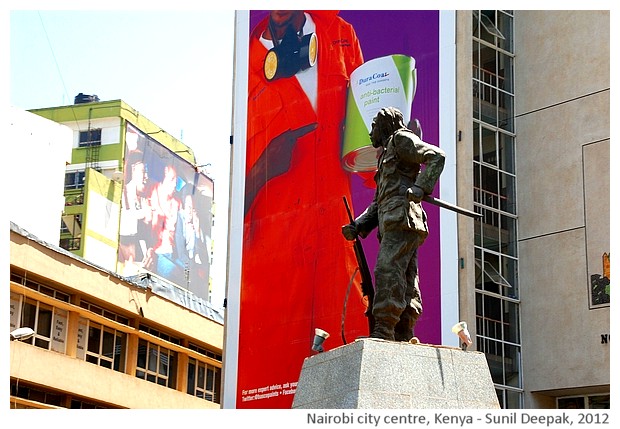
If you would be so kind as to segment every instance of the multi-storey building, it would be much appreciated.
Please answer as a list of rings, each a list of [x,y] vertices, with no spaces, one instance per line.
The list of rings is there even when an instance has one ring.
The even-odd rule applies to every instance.
[[[24,217],[19,210],[11,214],[10,273],[11,331],[28,333],[11,342],[11,408],[67,407],[71,408],[219,408],[222,359],[223,315],[209,303],[213,180],[200,171],[190,148],[168,134],[120,100],[99,103],[98,97],[79,94],[74,105],[34,110],[40,121],[23,122],[22,126],[36,127],[47,118],[46,131],[52,121],[62,124],[63,136],[73,140],[70,160],[65,168],[64,199],[59,242],[48,242],[54,235],[47,234],[44,240],[19,224]],[[49,224],[58,212],[42,198],[38,208],[40,224]],[[51,140],[50,132],[35,130],[30,133],[15,133],[17,146],[23,134]],[[39,189],[48,194],[63,198],[63,188],[47,184]],[[61,166],[48,166],[55,171],[65,167],[64,160]],[[36,223],[36,232],[44,230]]]
[[[10,408],[219,408],[223,328],[221,316],[214,312],[208,317],[169,300],[156,291],[163,286],[146,274],[130,279],[118,275],[54,245],[46,243],[12,223],[10,235],[10,313],[11,331],[31,329],[30,336],[10,341]]]
[[[79,93],[73,105],[31,110],[35,114],[67,126],[73,130],[73,146],[70,164],[65,168],[65,209],[62,216],[60,246],[105,268],[123,275],[150,272],[193,294],[201,300],[208,301],[210,293],[210,266],[212,258],[211,228],[213,223],[213,181],[196,166],[192,149],[166,132],[121,100],[99,101],[98,96],[89,96]],[[191,244],[180,244],[188,224],[196,235]]]
[[[457,189],[459,204],[472,207],[484,216],[475,222],[459,219],[459,252],[462,264],[459,281],[461,315],[474,326],[476,349],[485,352],[501,404],[503,408],[608,408],[610,395],[609,297],[610,209],[610,11],[500,11],[456,11],[457,46],[457,128],[458,132]]]

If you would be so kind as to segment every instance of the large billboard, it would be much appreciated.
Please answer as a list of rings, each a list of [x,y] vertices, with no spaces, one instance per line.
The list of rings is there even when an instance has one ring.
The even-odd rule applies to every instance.
[[[212,223],[213,181],[189,163],[134,126],[128,123],[126,127],[123,192],[121,201],[120,232],[117,272],[126,277],[146,272],[155,274],[187,290],[208,301],[211,251],[211,229]]]
[[[441,93],[441,13],[437,11],[305,11],[300,16],[282,11],[252,11],[237,16],[237,77],[242,72],[247,79],[237,78],[234,116],[235,140],[232,165],[229,269],[226,324],[224,408],[291,408],[303,360],[316,353],[311,346],[317,328],[330,333],[323,350],[329,350],[369,335],[366,305],[353,244],[342,236],[341,227],[349,222],[345,199],[356,218],[373,199],[378,151],[373,149],[368,135],[374,115],[383,107],[394,106],[402,110],[411,128],[417,128],[425,141],[442,147],[442,109],[454,101],[454,92]],[[438,207],[424,205],[431,234],[419,250],[419,272],[424,310],[414,329],[421,342],[443,344],[442,284],[440,239],[442,231]],[[371,273],[380,247],[375,232],[361,241]],[[282,39],[271,40],[271,32],[277,33],[282,28]],[[439,197],[439,184],[432,195]]]

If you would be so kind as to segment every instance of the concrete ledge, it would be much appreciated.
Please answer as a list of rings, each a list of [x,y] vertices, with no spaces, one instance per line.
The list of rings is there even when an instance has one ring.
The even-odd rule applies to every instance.
[[[51,387],[59,391],[69,392],[80,397],[89,398],[121,408],[134,409],[220,409],[220,404],[209,401],[135,377],[135,376],[104,368],[85,361],[18,341],[10,341],[10,376],[24,382]]]
[[[499,409],[499,404],[484,353],[464,351],[458,348],[387,341],[377,339],[363,338],[329,351],[305,359],[301,372],[292,407],[307,409]]]

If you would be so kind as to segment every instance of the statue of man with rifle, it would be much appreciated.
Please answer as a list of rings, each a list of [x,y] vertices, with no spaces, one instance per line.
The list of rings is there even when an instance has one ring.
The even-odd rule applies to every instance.
[[[375,283],[374,298],[368,300],[372,305],[372,319],[370,337],[395,341],[410,341],[413,337],[413,327],[423,311],[418,278],[417,251],[428,235],[426,216],[421,204],[421,200],[436,202],[430,195],[444,167],[446,153],[438,147],[422,141],[420,137],[406,127],[402,113],[397,108],[387,107],[381,109],[373,120],[370,138],[374,148],[384,148],[378,160],[378,169],[375,176],[376,192],[372,202],[363,213],[350,223],[342,227],[342,232],[347,240],[356,240],[358,236],[364,238],[377,227],[380,246],[375,268]],[[426,167],[421,170],[422,163]]]

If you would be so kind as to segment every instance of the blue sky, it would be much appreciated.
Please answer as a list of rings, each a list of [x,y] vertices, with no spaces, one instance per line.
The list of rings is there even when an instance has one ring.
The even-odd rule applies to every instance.
[[[213,234],[215,242],[215,263],[212,271],[215,290],[213,301],[218,308],[223,303],[225,275],[227,229],[227,208],[232,99],[235,11],[199,10],[123,10],[119,11],[67,10],[12,10],[7,14],[10,21],[9,101],[11,105],[25,110],[72,104],[77,93],[96,94],[101,101],[121,99],[176,138],[180,139],[194,150],[199,165],[210,163],[215,185],[215,201],[218,208]]]

